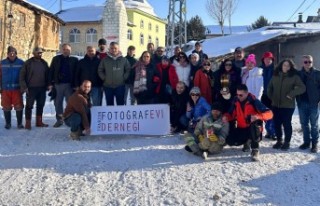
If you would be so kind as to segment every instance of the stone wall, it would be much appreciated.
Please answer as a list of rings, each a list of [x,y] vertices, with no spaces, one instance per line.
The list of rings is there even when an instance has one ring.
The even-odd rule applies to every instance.
[[[20,4],[9,1],[5,1],[5,3],[0,5],[0,17],[3,23],[2,28],[2,35],[0,51],[1,59],[5,58],[7,53],[6,48],[11,45],[17,48],[19,57],[25,60],[32,57],[32,51],[35,46],[39,46],[43,48],[46,52],[44,53],[43,58],[50,62],[53,55],[55,55],[59,47],[59,35],[60,23],[54,19],[46,15],[39,12],[35,13],[35,11]],[[8,19],[8,14],[12,14],[11,23],[9,17]]]

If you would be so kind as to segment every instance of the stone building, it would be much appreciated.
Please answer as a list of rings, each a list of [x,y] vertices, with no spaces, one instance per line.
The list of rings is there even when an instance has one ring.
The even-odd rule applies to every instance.
[[[42,47],[45,51],[42,57],[49,62],[59,49],[59,35],[60,27],[64,22],[59,18],[51,13],[40,7],[23,0],[1,0],[0,9],[0,51],[1,59],[6,58],[7,48],[10,44],[11,45],[17,48],[19,57],[25,60],[32,57],[32,51],[35,46]]]
[[[72,47],[72,54],[75,55],[83,56],[88,45],[97,46],[97,41],[102,37],[106,39],[109,44],[112,41],[119,41],[121,50],[125,55],[127,46],[132,45],[136,47],[136,51],[137,57],[140,57],[141,53],[146,50],[147,44],[152,41],[156,46],[165,46],[165,33],[166,21],[158,17],[155,13],[151,5],[145,0],[125,0],[123,1],[126,11],[127,20],[121,20],[121,21],[115,30],[119,30],[120,33],[115,32],[116,35],[112,35],[108,30],[110,24],[117,22],[114,17],[110,21],[110,15],[108,15],[108,3],[110,2],[119,2],[119,0],[109,0],[106,5],[96,6],[97,5],[92,5],[80,7],[76,7],[64,10],[57,13],[57,16],[63,20],[65,24],[61,29],[61,42],[66,43],[70,43]],[[122,45],[121,37],[126,37],[126,43]],[[122,34],[120,30],[122,31],[125,26],[125,34]]]

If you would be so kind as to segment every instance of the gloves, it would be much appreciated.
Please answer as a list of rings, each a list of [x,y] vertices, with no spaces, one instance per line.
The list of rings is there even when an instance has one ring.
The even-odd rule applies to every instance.
[[[212,142],[217,142],[219,140],[217,136],[214,134],[212,134],[208,136],[209,140]]]
[[[224,145],[226,141],[225,142],[225,138],[219,137],[218,144],[220,145]]]
[[[204,136],[202,135],[200,135],[198,136],[199,142],[202,142],[204,140]]]

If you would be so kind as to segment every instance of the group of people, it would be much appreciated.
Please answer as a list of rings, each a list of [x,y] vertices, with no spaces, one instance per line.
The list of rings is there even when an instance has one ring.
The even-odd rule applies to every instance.
[[[208,56],[202,51],[201,42],[196,42],[194,51],[188,56],[177,46],[172,57],[165,56],[165,47],[154,48],[153,44],[149,43],[146,50],[136,60],[134,46],[128,46],[126,57],[122,55],[117,42],[111,42],[107,47],[105,39],[99,39],[97,51],[93,46],[86,47],[86,54],[83,59],[79,60],[71,55],[71,46],[67,44],[62,44],[62,52],[53,58],[50,65],[42,58],[43,49],[36,47],[33,51],[33,57],[24,62],[17,57],[17,50],[9,45],[7,52],[7,58],[1,61],[0,67],[1,103],[3,109],[6,129],[11,129],[11,111],[13,107],[16,111],[17,128],[32,130],[31,121],[33,105],[36,101],[36,127],[49,127],[42,119],[47,90],[54,101],[56,116],[56,121],[53,127],[60,127],[64,123],[71,128],[70,138],[78,141],[82,135],[90,134],[90,106],[102,106],[103,92],[107,106],[116,105],[169,104],[171,129],[173,133],[183,132],[187,143],[186,150],[206,158],[209,153],[220,153],[224,145],[243,145],[243,151],[251,151],[252,160],[258,160],[259,152],[259,143],[262,138],[262,133],[264,126],[266,130],[265,138],[277,140],[273,148],[286,150],[290,148],[292,129],[291,121],[295,106],[295,100],[297,100],[304,141],[299,149],[307,149],[311,147],[311,152],[317,152],[318,135],[318,104],[320,100],[320,72],[313,67],[313,58],[309,55],[303,56],[303,68],[298,71],[291,59],[282,60],[276,67],[273,54],[265,51],[259,67],[254,54],[249,54],[246,59],[242,47],[235,48],[234,57],[223,60],[218,69],[214,71]],[[22,96],[26,93],[25,122],[23,126],[22,119],[24,106]],[[64,99],[67,103],[63,109]]]

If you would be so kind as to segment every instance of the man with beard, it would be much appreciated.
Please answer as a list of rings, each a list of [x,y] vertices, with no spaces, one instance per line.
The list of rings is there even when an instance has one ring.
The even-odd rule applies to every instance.
[[[220,103],[216,102],[212,104],[212,105],[210,114],[203,117],[199,122],[196,127],[193,135],[186,133],[184,139],[187,144],[185,147],[186,150],[198,156],[202,156],[205,159],[207,159],[208,154],[217,154],[221,152],[225,143],[226,138],[229,132],[229,123],[222,120],[222,107]]]
[[[83,130],[86,135],[90,135],[90,110],[91,106],[89,93],[91,90],[91,82],[88,80],[84,80],[78,90],[72,94],[68,100],[63,116],[65,124],[71,128],[70,138],[71,136],[72,140],[80,140],[80,136],[84,135],[82,134]]]

